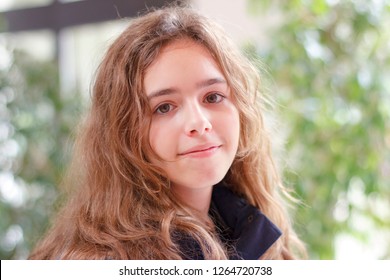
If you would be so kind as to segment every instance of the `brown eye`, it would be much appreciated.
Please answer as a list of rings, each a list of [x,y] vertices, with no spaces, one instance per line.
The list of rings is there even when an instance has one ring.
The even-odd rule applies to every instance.
[[[173,105],[172,105],[168,103],[165,103],[161,105],[157,107],[157,108],[155,112],[159,114],[165,114],[169,112],[173,109]]]
[[[224,97],[221,95],[216,93],[212,93],[207,96],[206,97],[205,99],[206,103],[218,103],[222,101]]]

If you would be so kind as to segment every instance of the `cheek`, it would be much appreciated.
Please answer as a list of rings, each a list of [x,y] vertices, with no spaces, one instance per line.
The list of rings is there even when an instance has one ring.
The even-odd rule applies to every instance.
[[[238,143],[240,135],[240,120],[239,113],[235,106],[232,105],[232,106],[229,111],[229,113],[225,115],[220,126],[224,130],[224,134],[228,136],[230,140],[232,146],[236,148],[238,145]]]
[[[158,141],[161,131],[160,131],[159,127],[154,124],[151,124],[149,134],[149,142],[152,149],[157,155],[161,156],[159,152],[159,142],[161,141]]]
[[[163,159],[169,159],[171,153],[172,153],[174,141],[173,134],[172,130],[167,127],[163,123],[155,122],[151,124],[149,134],[149,142],[152,149],[157,155]]]

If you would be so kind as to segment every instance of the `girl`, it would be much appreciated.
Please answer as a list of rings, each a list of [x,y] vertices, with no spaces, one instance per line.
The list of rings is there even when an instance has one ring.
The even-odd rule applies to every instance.
[[[236,49],[217,25],[188,8],[170,7],[150,12],[132,21],[130,25],[110,47],[99,68],[93,90],[92,107],[76,143],[75,155],[72,178],[78,178],[71,183],[75,188],[48,235],[31,254],[30,259],[294,259],[301,245],[292,228],[280,195],[285,192],[271,156],[269,139],[264,129],[262,113],[262,98],[259,92],[259,78],[256,70]]]

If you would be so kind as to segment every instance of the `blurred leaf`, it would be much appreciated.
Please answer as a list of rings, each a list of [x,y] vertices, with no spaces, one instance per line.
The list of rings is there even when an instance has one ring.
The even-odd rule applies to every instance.
[[[55,62],[36,61],[24,53],[18,51],[8,52],[13,61],[10,68],[0,70],[0,99],[7,100],[2,108],[0,123],[0,127],[5,126],[12,128],[6,139],[0,139],[0,150],[9,142],[15,143],[17,152],[13,155],[9,154],[4,160],[0,160],[0,177],[9,179],[0,182],[0,206],[2,218],[0,225],[0,258],[5,259],[15,259],[26,258],[30,250],[46,229],[49,218],[54,210],[53,203],[57,200],[58,192],[57,188],[69,159],[72,140],[71,133],[81,112],[81,104],[77,94],[61,95],[59,88],[58,66]],[[11,197],[10,193],[15,193]],[[22,238],[17,238],[20,234]]]
[[[390,33],[387,26],[390,22],[389,6],[386,2],[346,1],[287,1],[279,0],[262,7],[262,13],[276,11],[282,12],[284,19],[283,24],[273,29],[269,35],[272,40],[267,49],[260,49],[253,47],[269,68],[274,82],[273,94],[282,108],[281,116],[288,129],[285,178],[288,185],[293,186],[305,205],[296,210],[296,225],[301,237],[307,244],[311,258],[331,259],[335,257],[335,239],[340,234],[346,233],[356,237],[363,243],[371,244],[376,241],[373,232],[378,231],[388,232],[388,239],[382,248],[387,249],[380,258],[390,258],[390,140],[390,124],[389,110],[383,110],[385,105],[390,109],[390,87],[386,79],[390,74]],[[385,206],[381,216],[368,198],[377,193],[381,198],[377,200]],[[371,227],[363,230],[354,223],[355,216],[370,220]],[[349,204],[345,218],[341,219],[335,214],[345,199]],[[354,196],[363,197],[353,202]]]

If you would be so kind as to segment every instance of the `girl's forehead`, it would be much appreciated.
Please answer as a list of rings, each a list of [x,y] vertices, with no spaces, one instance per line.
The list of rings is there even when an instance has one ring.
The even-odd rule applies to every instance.
[[[167,44],[161,49],[159,53],[155,59],[155,61],[159,59],[163,54],[167,54],[176,51],[196,52],[200,52],[206,55],[211,57],[209,50],[203,45],[200,43],[189,38],[182,38],[171,41]]]
[[[176,39],[168,43],[161,48],[150,64],[145,69],[143,78],[145,78],[152,69],[156,69],[156,65],[160,64],[164,64],[166,66],[175,62],[182,63],[184,61],[180,58],[186,58],[193,57],[197,56],[207,60],[218,68],[220,68],[218,63],[208,49],[202,44],[189,38],[179,38],[181,39]],[[193,61],[190,63],[194,63]]]
[[[146,95],[153,95],[154,92],[160,92],[164,89],[180,88],[188,90],[191,87],[202,84],[206,81],[224,80],[226,84],[226,79],[218,64],[205,46],[188,39],[184,39],[174,41],[164,47],[151,65],[146,69],[143,82],[144,88]]]

